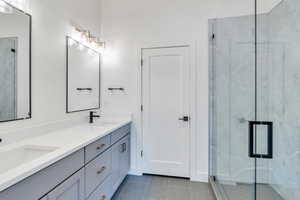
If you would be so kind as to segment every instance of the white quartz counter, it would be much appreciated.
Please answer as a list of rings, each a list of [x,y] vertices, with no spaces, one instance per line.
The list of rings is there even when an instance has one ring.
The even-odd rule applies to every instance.
[[[22,180],[47,167],[65,157],[109,134],[115,130],[127,124],[131,123],[131,119],[127,119],[123,120],[119,120],[114,122],[107,122],[101,121],[94,124],[88,124],[76,125],[71,128],[67,128],[51,132],[35,137],[1,147],[0,144],[0,192],[17,183]]]

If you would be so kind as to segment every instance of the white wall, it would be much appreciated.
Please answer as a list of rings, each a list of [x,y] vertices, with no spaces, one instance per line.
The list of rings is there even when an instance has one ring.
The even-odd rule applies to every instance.
[[[138,83],[139,77],[138,73],[139,65],[138,50],[146,43],[151,43],[155,42],[159,43],[183,41],[183,42],[195,41],[197,45],[196,59],[197,75],[197,126],[197,146],[196,155],[197,161],[192,178],[196,180],[206,180],[208,173],[208,19],[211,18],[254,14],[254,0],[184,0],[154,0],[150,1],[144,0],[103,0],[102,7],[102,27],[104,39],[107,43],[107,48],[103,60],[103,72],[102,72],[104,88],[106,88],[110,85],[120,85],[126,88],[127,94],[111,95],[104,90],[103,102],[105,114],[122,114],[133,113],[135,123],[132,135],[132,173],[140,173],[141,160],[139,154],[141,147],[141,134],[139,130],[139,100]],[[274,4],[268,4],[270,7]],[[265,6],[264,9],[270,9]],[[276,2],[272,0],[270,2]]]
[[[66,100],[66,67],[66,53],[65,38],[71,31],[70,21],[73,21],[99,35],[100,31],[100,10],[101,2],[98,0],[87,0],[83,1],[79,0],[30,0],[29,5],[29,12],[32,16],[32,74],[32,104],[33,118],[29,120],[14,122],[0,124],[0,135],[5,143],[10,136],[6,133],[18,129],[67,120],[74,120],[80,118],[87,120],[88,112],[69,114],[65,114]]]

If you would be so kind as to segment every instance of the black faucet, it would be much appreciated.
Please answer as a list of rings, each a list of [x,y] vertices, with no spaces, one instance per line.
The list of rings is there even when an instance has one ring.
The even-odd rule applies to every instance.
[[[95,115],[93,114],[97,112],[93,111],[91,111],[89,117],[90,121],[89,119],[89,123],[94,123],[94,118],[98,117],[97,118],[101,117],[99,116],[101,115]]]

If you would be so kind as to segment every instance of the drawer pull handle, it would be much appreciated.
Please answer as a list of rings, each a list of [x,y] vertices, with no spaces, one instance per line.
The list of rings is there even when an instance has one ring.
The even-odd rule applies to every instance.
[[[102,144],[95,149],[99,150],[103,149],[106,145],[107,144]]]
[[[97,174],[99,174],[103,173],[106,169],[105,165],[104,167],[102,167],[98,172],[97,170]]]
[[[105,200],[106,199],[106,195],[103,195],[100,200]]]

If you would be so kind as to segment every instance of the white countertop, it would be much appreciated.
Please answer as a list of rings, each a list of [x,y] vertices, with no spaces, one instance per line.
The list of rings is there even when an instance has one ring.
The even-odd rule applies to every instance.
[[[77,125],[71,128],[62,129],[44,134],[43,135],[31,138],[15,143],[10,144],[3,147],[0,146],[0,154],[5,155],[5,152],[9,152],[15,149],[26,146],[43,146],[56,149],[48,153],[41,156],[36,159],[19,164],[13,168],[1,172],[1,166],[0,169],[0,192],[15,184],[39,171],[47,167],[65,157],[88,145],[101,138],[109,134],[115,130],[131,122],[131,119],[126,119],[122,120],[119,120],[113,123],[101,124],[97,122],[94,124],[85,124]],[[6,160],[1,159],[0,164]],[[14,155],[7,155],[8,158]]]

